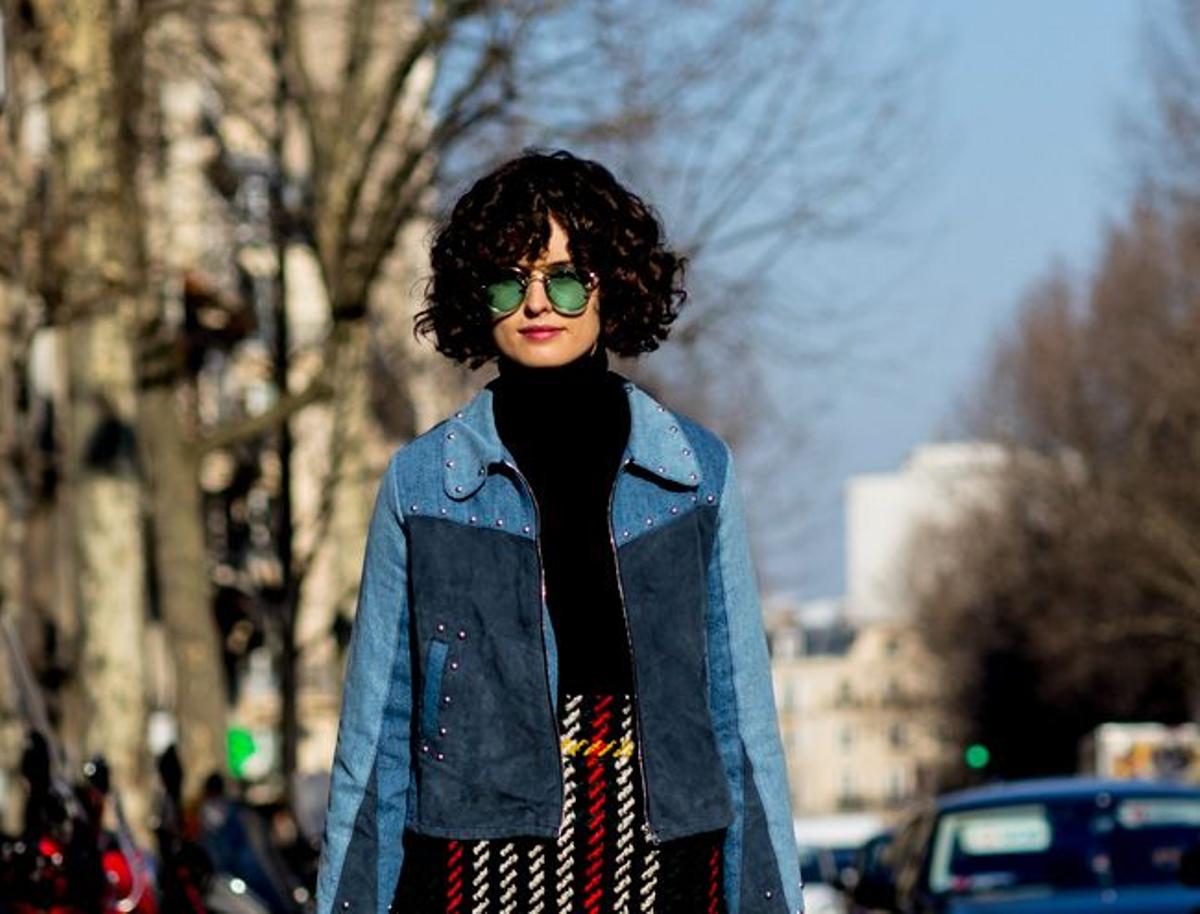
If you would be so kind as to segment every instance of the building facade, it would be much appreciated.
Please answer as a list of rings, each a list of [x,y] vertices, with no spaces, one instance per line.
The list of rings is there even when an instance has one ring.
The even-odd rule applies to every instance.
[[[923,570],[914,563],[931,561],[912,550],[923,528],[945,524],[988,499],[1009,458],[1002,447],[985,443],[923,444],[898,471],[853,477],[846,487],[846,527],[847,597],[801,603],[783,598],[766,601],[765,611],[782,736],[788,761],[795,815],[805,817],[864,811],[886,814],[914,797],[936,792],[940,775],[956,751],[947,734],[939,696],[936,658],[929,654],[913,621],[911,593]]]
[[[947,752],[932,665],[916,631],[902,622],[879,622],[853,627],[843,623],[813,630],[778,620],[771,628],[773,678],[796,816],[863,811],[886,812],[933,790]]]

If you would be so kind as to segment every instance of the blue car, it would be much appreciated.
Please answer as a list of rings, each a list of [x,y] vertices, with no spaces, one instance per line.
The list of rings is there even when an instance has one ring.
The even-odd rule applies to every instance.
[[[904,819],[888,852],[892,879],[882,908],[906,914],[1200,914],[1200,789],[1159,783],[1070,778],[1018,782],[944,795]]]

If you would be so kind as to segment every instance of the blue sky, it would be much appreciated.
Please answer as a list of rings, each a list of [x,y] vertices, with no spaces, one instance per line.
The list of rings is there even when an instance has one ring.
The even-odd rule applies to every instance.
[[[888,13],[913,15],[946,39],[934,82],[933,148],[919,186],[872,236],[809,252],[823,278],[824,294],[866,314],[846,317],[857,327],[850,345],[804,379],[826,405],[808,421],[811,448],[792,479],[806,514],[803,535],[759,549],[765,586],[811,597],[838,594],[843,590],[842,494],[848,476],[898,468],[913,445],[947,435],[956,404],[981,369],[995,331],[1011,325],[1024,289],[1056,260],[1077,271],[1088,271],[1106,220],[1119,217],[1130,186],[1117,124],[1121,106],[1132,105],[1141,88],[1139,45],[1140,3],[1127,0],[893,0]],[[781,401],[796,379],[780,377],[775,385]],[[770,525],[770,515],[752,513],[752,525]]]

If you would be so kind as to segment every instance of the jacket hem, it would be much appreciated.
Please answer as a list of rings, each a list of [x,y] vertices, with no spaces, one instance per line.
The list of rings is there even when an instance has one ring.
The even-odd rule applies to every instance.
[[[523,837],[556,838],[559,833],[559,827],[508,822],[496,825],[444,825],[410,822],[405,827],[406,831],[427,837],[460,840],[479,840],[512,839]],[[695,822],[666,828],[656,828],[655,833],[659,841],[667,841],[728,828],[734,819],[730,813]]]
[[[709,821],[702,821],[697,823],[679,826],[672,828],[662,828],[656,829],[655,834],[660,842],[668,841],[685,838],[704,833],[727,829],[732,825],[733,819],[732,815],[725,815]]]
[[[559,830],[556,825],[550,826],[510,822],[497,825],[441,825],[412,822],[407,824],[406,830],[416,834],[428,837],[461,840],[477,840],[514,839],[523,837],[554,838],[558,836]]]

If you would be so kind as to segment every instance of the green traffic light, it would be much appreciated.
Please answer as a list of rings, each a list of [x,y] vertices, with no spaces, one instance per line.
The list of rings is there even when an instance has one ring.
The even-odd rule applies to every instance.
[[[249,730],[238,727],[230,727],[227,732],[227,754],[230,770],[238,777],[242,776],[245,762],[257,752],[257,746],[252,735]]]
[[[990,752],[986,746],[977,743],[969,746],[964,753],[964,758],[966,763],[969,768],[977,770],[985,768],[988,764],[990,760]]]

